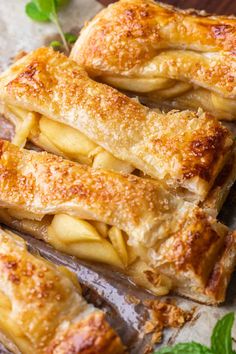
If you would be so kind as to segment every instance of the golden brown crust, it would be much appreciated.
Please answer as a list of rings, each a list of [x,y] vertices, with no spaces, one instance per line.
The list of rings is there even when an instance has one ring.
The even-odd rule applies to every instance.
[[[162,236],[169,233],[171,228],[175,229],[175,221],[172,214],[178,209],[183,215],[189,207],[189,203],[184,202],[177,198],[173,198],[170,193],[166,191],[154,181],[137,177],[132,175],[123,175],[109,171],[93,169],[87,166],[78,164],[44,152],[38,153],[21,149],[6,141],[0,141],[0,206],[8,208],[15,207],[38,214],[45,214],[66,213],[87,219],[98,220],[117,227],[127,232],[133,242],[142,239],[149,243],[155,242],[155,238],[159,237],[158,227],[162,225]]]
[[[196,209],[188,214],[188,218],[183,220],[178,232],[174,234],[164,241],[156,250],[152,250],[150,254],[154,268],[158,270],[171,278],[173,282],[173,286],[177,293],[190,297],[200,302],[205,302],[211,304],[216,304],[224,301],[227,287],[236,263],[235,242],[235,235],[229,232],[227,228],[208,215],[202,209]]]
[[[172,188],[183,187],[195,195],[196,199],[204,199],[232,149],[233,141],[229,131],[221,125],[211,116],[200,112],[196,114],[188,111],[182,112],[171,112],[167,114],[156,113],[143,106],[108,86],[92,81],[78,65],[64,56],[46,48],[41,48],[25,57],[0,77],[0,97],[3,102],[43,114],[52,119],[66,124],[77,129],[118,158],[128,162],[145,173],[168,184]]]
[[[105,320],[105,315],[101,313],[97,313],[90,316],[76,324],[70,327],[68,331],[64,332],[62,336],[60,336],[53,341],[46,352],[48,354],[117,354],[124,354],[124,349],[119,338],[111,328]]]
[[[196,50],[207,52],[225,51],[234,53],[235,49],[236,17],[202,15],[196,11],[193,13],[175,8],[152,0],[122,0],[114,4],[103,10],[95,17],[93,21],[96,26],[93,30],[93,36],[88,35],[86,48],[81,48],[82,52],[80,58],[85,62],[92,62],[96,55],[101,61],[101,54],[105,55],[105,62],[99,64],[104,65],[110,60],[109,65],[116,67],[120,70],[128,70],[152,58],[155,53],[160,49],[168,47],[183,48]],[[130,47],[130,53],[126,50],[127,40]],[[106,50],[113,54],[109,59]],[[86,31],[86,27],[91,27],[89,22],[83,30]],[[132,50],[136,47],[136,51]]]
[[[201,203],[201,207],[206,210],[210,214],[215,217],[217,216],[221,209],[236,179],[236,156],[235,151],[230,157],[223,168],[220,174],[218,175],[212,188],[206,199]]]
[[[196,12],[184,11],[149,0],[121,0],[103,10],[92,20],[84,28],[72,51],[71,57],[84,67],[91,76],[96,77],[105,82],[112,83],[115,87],[119,87],[120,78],[129,79],[132,85],[132,80],[142,79],[145,84],[149,79],[161,78],[176,80],[190,84],[193,92],[197,86],[231,99],[236,100],[236,80],[235,76],[236,64],[236,17],[202,15]],[[148,97],[160,103],[162,101],[157,90],[147,91]],[[234,115],[226,117],[222,114],[220,118],[236,119],[236,112],[234,108]],[[140,94],[146,90],[134,90],[126,88]],[[213,112],[221,113],[216,106]],[[176,101],[175,108],[182,108]],[[184,108],[192,108],[189,104]]]
[[[219,303],[225,300],[227,286],[225,285],[229,283],[232,274],[235,269],[236,259],[236,232],[230,232],[225,239],[224,246],[218,260],[215,265],[212,272],[206,287],[206,296],[212,296],[213,293],[215,298],[218,303]]]
[[[133,246],[137,255],[156,271],[170,278],[175,290],[179,293],[201,301],[214,304],[223,301],[231,273],[235,265],[236,258],[234,248],[231,253],[227,252],[222,254],[229,230],[201,209],[174,197],[164,190],[155,181],[128,175],[122,175],[102,170],[94,170],[46,153],[38,153],[21,149],[7,142],[1,141],[0,166],[0,206],[11,210],[11,208],[38,214],[55,214],[63,212],[77,217],[102,221],[108,224],[113,225],[127,232],[129,240],[129,244]],[[218,297],[218,287],[212,287],[211,292],[208,288],[219,259],[222,271],[223,283],[220,279],[222,296]],[[14,223],[14,218],[9,218],[1,214],[0,218],[4,222],[23,231],[27,231],[20,222]],[[51,243],[49,238],[42,236],[45,241]]]
[[[103,353],[109,354],[112,352],[104,350],[113,346],[117,353],[123,353],[121,342],[106,322],[103,314],[84,301],[68,274],[63,272],[60,267],[54,265],[38,256],[30,254],[24,241],[14,234],[0,229],[0,296],[1,300],[0,311],[0,330],[8,337],[9,341],[13,342],[22,354],[35,353],[33,354],[59,353],[68,354],[68,351],[47,349],[60,337],[68,346],[73,344],[70,335],[72,333],[77,342],[82,344],[74,349],[73,354],[100,353],[100,347],[104,348]],[[86,352],[84,348],[88,347],[88,337],[93,338],[95,325],[97,330],[98,340],[91,343],[90,351]]]
[[[236,29],[236,18],[223,16],[202,16],[183,11],[149,0],[122,0],[102,11],[85,27],[80,38],[73,49],[72,56],[90,72],[97,76],[101,73],[123,74],[127,77],[129,73],[134,77],[149,61],[158,56],[159,50],[174,49],[196,51],[197,66],[192,61],[188,64],[186,69],[177,65],[175,73],[174,66],[179,63],[174,57],[167,62],[161,61],[165,68],[159,70],[168,70],[168,77],[175,79],[186,78],[195,80],[201,86],[211,89],[211,85],[228,96],[236,97],[235,79],[232,71],[235,64]],[[212,53],[213,58],[204,57],[204,53]],[[223,54],[228,51],[230,55]]]

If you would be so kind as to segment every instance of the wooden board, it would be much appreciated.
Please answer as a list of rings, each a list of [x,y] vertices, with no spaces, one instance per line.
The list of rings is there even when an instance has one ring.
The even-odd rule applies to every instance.
[[[184,9],[189,8],[193,8],[201,10],[205,10],[210,13],[224,14],[233,15],[231,14],[236,15],[236,0],[164,0],[161,2],[171,4],[173,5]],[[113,2],[116,2],[113,0],[97,0],[104,5],[107,5]]]

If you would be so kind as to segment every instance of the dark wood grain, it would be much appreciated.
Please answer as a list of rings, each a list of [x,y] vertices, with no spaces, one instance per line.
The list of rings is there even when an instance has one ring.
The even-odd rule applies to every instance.
[[[225,14],[232,15],[236,15],[236,0],[164,0],[161,2],[173,5],[184,9],[189,8],[194,8],[200,10],[205,10],[210,13]],[[111,3],[115,2],[115,0],[97,0],[104,5],[107,5]]]

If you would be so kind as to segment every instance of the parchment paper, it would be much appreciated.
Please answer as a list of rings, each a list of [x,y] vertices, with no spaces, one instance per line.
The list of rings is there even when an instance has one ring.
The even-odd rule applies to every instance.
[[[55,34],[56,30],[53,24],[44,24],[32,22],[25,14],[24,9],[26,1],[20,0],[0,0],[0,72],[10,64],[11,60],[19,51],[23,50],[28,51],[44,44],[47,36]],[[167,334],[163,343],[170,342],[172,343],[195,340],[208,345],[212,329],[218,318],[230,311],[235,311],[236,307],[236,275],[232,280],[226,303],[220,307],[212,307],[200,305],[184,299],[177,298],[178,303],[185,308],[189,308],[196,307],[195,318],[191,323],[187,323],[180,331],[173,333],[171,337]],[[71,3],[60,15],[64,31],[68,31],[74,28],[78,28],[82,26],[85,20],[90,18],[103,7],[94,0],[73,0]],[[221,214],[221,218],[229,227],[236,228],[236,216],[235,193],[232,191]],[[236,325],[232,335],[236,337]],[[115,297],[112,301],[115,303]],[[133,354],[139,354],[140,352]]]
[[[57,31],[54,24],[50,23],[38,23],[30,20],[26,15],[24,10],[25,4],[29,1],[25,0],[0,0],[0,70],[5,69],[11,61],[11,58],[15,56],[21,50],[29,51],[45,44],[45,37],[55,34]],[[103,6],[94,0],[72,0],[69,5],[64,8],[59,15],[61,24],[62,24],[64,32],[68,32],[73,28],[79,28],[83,26],[84,22],[96,14]]]

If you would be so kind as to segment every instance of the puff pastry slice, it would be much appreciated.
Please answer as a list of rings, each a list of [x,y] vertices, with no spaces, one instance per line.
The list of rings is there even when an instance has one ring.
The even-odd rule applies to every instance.
[[[180,10],[176,8],[150,0],[121,0],[101,11],[92,21],[86,24],[72,51],[71,57],[86,69],[91,76],[118,88],[134,92],[141,96],[145,95],[148,99],[168,108],[189,109],[196,109],[200,107],[212,113],[220,119],[231,120],[236,120],[236,58],[235,54],[236,40],[236,17],[212,16],[202,12]]]
[[[129,175],[123,175],[109,171],[93,169],[44,152],[40,153],[21,149],[8,142],[1,141],[0,166],[0,220],[17,230],[26,232],[47,242],[63,252],[94,261],[104,262],[111,266],[120,267],[133,281],[162,296],[172,290],[202,302],[214,304],[224,301],[227,286],[236,261],[235,242],[235,235],[200,208],[170,194],[156,181]]]
[[[87,303],[82,297],[80,288],[76,278],[67,268],[54,265],[37,255],[30,254],[27,249],[25,241],[18,236],[6,230],[0,229],[0,341],[14,353],[27,354],[31,353],[38,354],[66,354],[70,353],[81,354],[89,353],[120,354],[125,352],[119,338],[106,321],[103,313]]]
[[[58,53],[46,48],[40,48],[22,59],[0,76],[0,98],[5,110],[5,115],[16,125],[17,137],[13,142],[23,147],[27,137],[35,143],[50,151],[71,159],[97,167],[101,167],[130,173],[135,168],[177,190],[182,189],[194,200],[202,200],[206,197],[214,182],[233,149],[233,140],[229,131],[225,128],[212,117],[201,112],[197,114],[189,111],[164,113],[158,113],[145,107],[108,86],[92,81],[83,70],[73,61]]]

